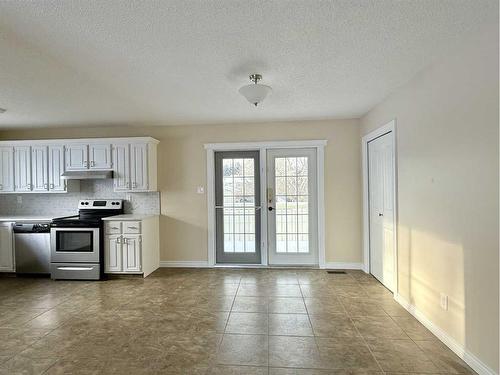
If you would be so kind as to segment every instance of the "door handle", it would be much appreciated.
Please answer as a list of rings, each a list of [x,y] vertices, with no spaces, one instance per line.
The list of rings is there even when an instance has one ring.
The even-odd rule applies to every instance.
[[[268,209],[269,211],[273,211],[274,208],[271,206],[269,206]]]
[[[381,217],[383,216],[383,213],[379,213],[378,216]]]

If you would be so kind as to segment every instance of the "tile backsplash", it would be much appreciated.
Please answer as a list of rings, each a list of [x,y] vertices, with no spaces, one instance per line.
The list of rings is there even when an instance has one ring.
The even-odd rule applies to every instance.
[[[24,194],[0,194],[0,215],[43,215],[47,214],[51,215],[60,216],[75,214],[77,211],[78,201],[82,199],[124,199],[124,213],[135,213],[142,214],[146,213],[155,214],[160,214],[160,192],[142,193],[122,193],[113,191],[113,180],[107,179],[105,180],[80,180],[80,191],[57,194],[40,194],[36,193]],[[17,196],[22,198],[22,202],[18,202]]]

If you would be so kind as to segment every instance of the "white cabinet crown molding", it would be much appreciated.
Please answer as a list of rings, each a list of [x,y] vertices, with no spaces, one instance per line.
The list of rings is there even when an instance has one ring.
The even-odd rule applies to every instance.
[[[135,142],[142,143],[150,143],[157,144],[161,141],[151,137],[115,137],[113,138],[80,138],[58,139],[38,139],[8,140],[4,140],[0,141],[0,146],[13,146],[50,145],[54,145],[61,144],[61,145],[77,143],[108,143],[112,144],[125,143]]]

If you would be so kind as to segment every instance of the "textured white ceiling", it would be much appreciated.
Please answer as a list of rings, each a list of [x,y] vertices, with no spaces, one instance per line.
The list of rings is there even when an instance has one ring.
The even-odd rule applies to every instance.
[[[487,24],[498,22],[498,2],[494,0],[432,0],[396,1],[372,0],[333,1],[179,0],[147,1],[117,0],[95,1],[46,1],[0,1],[0,107],[9,110],[0,116],[0,127],[117,124],[180,124],[340,118],[359,117],[423,68]],[[239,95],[238,88],[248,82],[247,75],[255,71],[264,75],[263,83],[271,85],[274,91],[259,108],[254,108]]]

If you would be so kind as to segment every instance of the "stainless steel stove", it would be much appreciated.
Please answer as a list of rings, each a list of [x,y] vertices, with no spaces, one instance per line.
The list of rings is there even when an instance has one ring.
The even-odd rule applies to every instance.
[[[103,222],[101,218],[123,214],[123,200],[81,200],[78,205],[79,215],[57,218],[51,222],[51,279],[59,279],[96,280],[102,279],[103,274]]]

